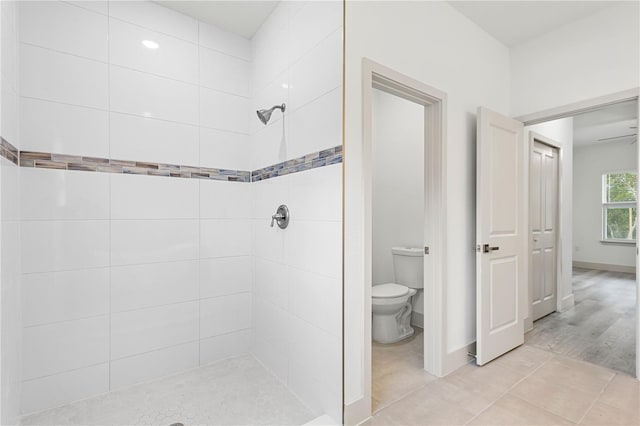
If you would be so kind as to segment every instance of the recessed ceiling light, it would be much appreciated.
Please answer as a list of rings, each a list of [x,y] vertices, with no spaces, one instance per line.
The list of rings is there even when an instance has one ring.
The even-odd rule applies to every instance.
[[[147,40],[143,40],[142,43],[144,46],[150,49],[155,49],[159,48],[159,44],[153,41]]]
[[[282,83],[281,87],[285,89],[288,89],[289,87],[290,86],[286,83]]]

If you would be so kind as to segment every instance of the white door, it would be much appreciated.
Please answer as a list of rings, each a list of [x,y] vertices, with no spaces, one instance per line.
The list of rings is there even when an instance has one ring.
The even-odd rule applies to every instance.
[[[542,143],[535,140],[531,154],[530,171],[530,190],[531,258],[532,300],[534,321],[555,311],[556,307],[557,253],[558,184],[558,166],[559,162],[558,149]]]
[[[476,256],[477,274],[476,282],[477,312],[477,364],[482,365],[524,343],[524,317],[526,302],[527,225],[525,221],[526,192],[525,167],[525,147],[523,137],[523,124],[484,108],[479,108],[477,119],[477,169],[476,214],[477,252]]]

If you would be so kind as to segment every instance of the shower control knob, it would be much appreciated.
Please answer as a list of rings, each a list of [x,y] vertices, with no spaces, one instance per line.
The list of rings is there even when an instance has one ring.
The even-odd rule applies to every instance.
[[[290,217],[289,210],[286,205],[280,205],[277,210],[275,214],[271,218],[271,222],[270,226],[273,227],[276,222],[279,228],[284,229],[288,227]]]

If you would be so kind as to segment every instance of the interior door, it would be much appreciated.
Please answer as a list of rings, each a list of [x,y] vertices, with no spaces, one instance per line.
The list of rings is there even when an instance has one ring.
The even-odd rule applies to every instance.
[[[530,190],[531,258],[532,299],[533,317],[534,321],[555,311],[557,304],[556,296],[557,280],[557,240],[558,196],[558,166],[559,162],[558,149],[534,140],[534,145],[531,152],[530,173]]]
[[[525,168],[525,147],[523,137],[523,124],[482,107],[477,114],[477,177],[476,200],[476,230],[477,236],[476,259],[477,271],[476,284],[477,312],[476,363],[482,365],[524,343],[524,316],[526,305],[527,226],[525,222],[526,191]]]

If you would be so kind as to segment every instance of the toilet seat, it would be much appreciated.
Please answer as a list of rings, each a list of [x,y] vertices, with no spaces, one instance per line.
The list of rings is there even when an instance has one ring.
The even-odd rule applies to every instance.
[[[410,297],[416,294],[416,290],[408,288],[406,286],[393,283],[388,283],[386,284],[376,285],[372,287],[372,304],[380,306],[385,305],[391,305],[399,303],[405,303],[408,299]]]
[[[405,296],[409,293],[409,288],[403,285],[392,283],[383,284],[372,286],[372,298],[393,298]]]

